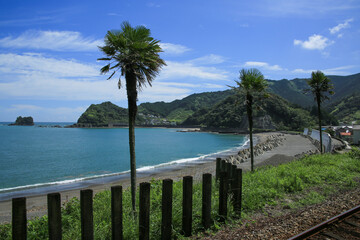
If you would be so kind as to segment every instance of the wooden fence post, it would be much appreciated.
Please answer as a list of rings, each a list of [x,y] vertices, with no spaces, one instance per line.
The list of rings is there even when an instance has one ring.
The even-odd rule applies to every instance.
[[[236,165],[232,165],[231,172],[230,187],[230,193],[231,191],[233,198],[233,202],[235,198],[236,184],[236,171],[237,167]]]
[[[220,173],[224,171],[226,171],[226,161],[225,160],[221,160],[220,163],[220,171],[219,175],[220,177]]]
[[[122,186],[115,186],[111,187],[111,212],[112,232],[112,240],[122,240],[123,238],[123,219],[122,198]]]
[[[187,237],[191,236],[192,228],[192,197],[193,177],[191,176],[187,176],[183,177],[183,207],[182,226],[182,230],[185,237]]]
[[[81,238],[84,240],[93,240],[94,238],[93,214],[93,192],[90,188],[86,190],[81,190],[80,193],[80,197],[81,217]]]
[[[12,239],[15,240],[22,240],[27,239],[27,226],[26,205],[26,198],[22,197],[24,198],[13,198],[12,201]]]
[[[202,223],[204,228],[207,229],[211,227],[211,201],[212,181],[212,175],[209,173],[205,173],[207,174],[203,174],[203,178],[202,195]]]
[[[220,169],[221,163],[221,158],[216,158],[216,182],[219,178]]]
[[[236,169],[236,176],[235,180],[236,184],[236,190],[234,196],[235,201],[234,202],[234,209],[237,214],[241,217],[242,197],[242,169]]]
[[[227,172],[221,172],[220,175],[219,197],[219,211],[220,221],[223,222],[224,222],[227,216],[227,207],[228,189],[228,181]]]
[[[161,239],[164,240],[171,239],[172,235],[172,208],[173,188],[173,180],[171,179],[165,179],[163,180],[162,191],[162,214],[161,235]]]
[[[52,240],[61,240],[62,238],[62,231],[61,202],[61,198],[60,193],[52,193],[47,195],[48,211],[48,221],[49,239]]]
[[[149,239],[150,227],[150,183],[146,182],[142,182],[144,183],[140,183],[139,205],[139,239],[142,240],[147,240]]]
[[[226,165],[226,170],[228,178],[229,181],[232,177],[231,174],[232,174],[232,170],[231,172],[232,168],[232,164],[229,162],[227,162]]]

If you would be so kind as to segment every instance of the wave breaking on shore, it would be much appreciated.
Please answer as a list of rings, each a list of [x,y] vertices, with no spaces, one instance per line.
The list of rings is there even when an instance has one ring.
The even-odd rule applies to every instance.
[[[53,192],[65,191],[69,190],[80,189],[96,185],[110,183],[129,178],[130,174],[130,170],[127,171],[89,176],[57,181],[44,183],[40,183],[28,185],[0,189],[0,201],[5,201],[17,197],[42,195]],[[239,144],[239,146],[213,153],[202,155],[197,157],[180,159],[172,161],[151,166],[142,166],[137,169],[137,176],[142,177],[149,176],[155,173],[170,171],[200,164],[213,161],[218,157],[225,157],[236,154],[241,150],[249,147],[250,139],[246,136],[243,142]],[[258,139],[254,139],[256,144],[257,140]]]

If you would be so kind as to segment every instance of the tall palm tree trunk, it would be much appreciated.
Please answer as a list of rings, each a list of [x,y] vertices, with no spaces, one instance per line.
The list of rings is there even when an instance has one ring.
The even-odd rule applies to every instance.
[[[253,139],[252,135],[253,127],[252,110],[252,96],[249,94],[247,94],[247,108],[248,122],[249,126],[250,144],[250,148],[251,166],[251,172],[255,171],[254,170],[254,161],[253,144]]]
[[[131,181],[131,189],[132,207],[134,214],[136,211],[136,168],[135,145],[135,122],[137,111],[137,106],[136,102],[137,100],[137,96],[136,81],[135,74],[130,72],[131,73],[127,72],[125,77],[126,79],[126,85],[128,101],[129,125],[129,136],[130,158]]]
[[[322,134],[322,126],[321,115],[320,102],[320,98],[321,97],[317,96],[318,113],[319,128],[320,136],[320,151],[322,155],[323,151],[323,147]]]

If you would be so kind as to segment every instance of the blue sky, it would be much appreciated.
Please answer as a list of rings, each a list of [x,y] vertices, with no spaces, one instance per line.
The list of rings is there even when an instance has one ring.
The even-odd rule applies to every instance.
[[[360,72],[360,1],[344,0],[270,0],[248,1],[231,0],[215,1],[186,1],[132,1],[128,0],[116,1],[54,1],[0,0],[0,121],[14,121],[17,116],[33,116],[35,121],[75,122],[90,104],[110,101],[122,107],[127,107],[125,89],[117,90],[117,78],[107,81],[107,76],[100,75],[99,70],[106,63],[97,61],[102,55],[97,46],[103,45],[104,36],[108,30],[119,29],[122,22],[129,21],[132,26],[143,25],[150,29],[153,37],[159,40],[164,51],[161,55],[167,64],[153,83],[153,87],[147,87],[139,95],[139,104],[143,102],[170,101],[183,98],[193,93],[224,90],[236,80],[242,68],[258,68],[266,78],[276,80],[283,79],[308,78],[313,70],[321,70],[329,75],[348,75]]]

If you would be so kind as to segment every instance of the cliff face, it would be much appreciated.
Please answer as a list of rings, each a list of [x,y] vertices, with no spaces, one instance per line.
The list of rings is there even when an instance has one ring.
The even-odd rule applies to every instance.
[[[14,125],[21,126],[33,126],[34,124],[33,118],[31,116],[27,117],[23,117],[20,116],[16,119],[15,123],[9,125],[16,126]]]
[[[253,120],[253,125],[257,127],[255,128],[263,129],[274,130],[276,129],[276,125],[273,121],[270,115],[263,115],[265,116],[255,117]],[[247,117],[244,117],[240,124],[239,129],[246,130],[248,129],[248,125],[249,126]]]

